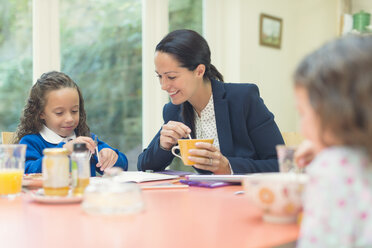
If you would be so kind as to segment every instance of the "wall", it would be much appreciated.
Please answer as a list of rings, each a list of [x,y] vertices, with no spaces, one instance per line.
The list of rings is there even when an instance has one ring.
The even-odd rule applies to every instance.
[[[362,10],[371,14],[372,14],[372,1],[370,0],[353,0],[352,3],[352,12],[353,14],[358,12]]]
[[[240,10],[242,1],[238,0],[228,1],[230,0],[204,0],[203,17],[203,24],[204,36],[208,42],[211,52],[211,58],[212,62],[223,75],[226,82],[240,82],[240,66],[239,66],[241,55],[241,47],[244,46],[241,42],[241,34],[240,27],[242,23],[241,14],[245,15]]]
[[[221,0],[217,1],[205,0],[206,4],[205,23],[205,36],[210,45],[212,54],[212,61],[223,74],[226,82],[253,82],[259,86],[261,95],[269,109],[274,113],[276,121],[282,131],[296,131],[298,119],[295,107],[292,86],[292,73],[302,57],[325,42],[336,37],[338,24],[338,0],[233,0]],[[260,13],[272,15],[283,19],[282,46],[280,50],[259,45],[259,19]]]
[[[316,49],[326,42],[336,38],[339,31],[339,23],[340,11],[339,13],[340,2],[336,0],[298,0],[294,10],[298,8],[296,19],[299,21],[296,21],[295,33],[291,34],[296,41],[294,45],[295,51],[292,57],[291,63],[293,67],[292,73],[295,68],[304,56]],[[296,111],[295,114],[295,123],[299,123],[299,118]],[[295,124],[295,128],[297,128],[297,124]]]
[[[292,91],[291,82],[291,73],[293,69],[293,64],[292,59],[296,42],[296,27],[294,22],[296,21],[293,0],[279,0],[281,1],[270,0],[258,1],[252,0],[243,2],[242,10],[246,12],[245,17],[241,20],[245,24],[241,30],[242,34],[242,45],[241,71],[241,78],[242,82],[254,82],[259,86],[261,95],[269,109],[274,113],[276,121],[282,131],[295,129]],[[259,19],[260,13],[268,14],[282,19],[283,24],[281,49],[259,46]]]
[[[241,10],[246,13],[242,19],[243,24],[241,31],[242,44],[241,73],[241,82],[256,82],[260,89],[261,95],[269,109],[274,113],[277,123],[282,131],[296,131],[298,128],[298,119],[294,101],[292,85],[293,85],[292,76],[295,69],[300,60],[307,54],[318,47],[326,41],[335,37],[337,32],[337,0],[265,0],[261,1],[253,0],[248,1],[242,1]],[[279,17],[283,19],[282,41],[282,46],[280,50],[268,47],[260,46],[258,41],[259,25],[259,17],[260,13],[264,13]]]

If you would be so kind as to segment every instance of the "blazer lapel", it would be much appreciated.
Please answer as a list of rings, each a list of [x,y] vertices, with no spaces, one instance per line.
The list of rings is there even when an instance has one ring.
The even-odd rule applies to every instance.
[[[226,93],[222,82],[214,81],[216,80],[211,80],[213,96],[216,122],[217,129],[220,147],[221,153],[226,156],[233,155],[233,143],[231,129],[230,119],[227,101],[225,97]]]

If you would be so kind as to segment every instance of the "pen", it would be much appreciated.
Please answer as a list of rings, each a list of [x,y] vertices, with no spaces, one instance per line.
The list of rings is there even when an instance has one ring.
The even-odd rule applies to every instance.
[[[181,181],[178,179],[174,179],[176,180],[172,180],[162,183],[155,184],[149,185],[141,185],[141,189],[145,190],[146,189],[171,189],[188,188],[189,186],[190,185],[180,184],[173,184]]]
[[[100,161],[99,154],[98,147],[97,145],[95,149],[96,149],[98,164]]]
[[[99,153],[98,147],[97,136],[95,136],[94,143],[96,144],[95,151],[96,149],[96,154],[98,162],[99,163],[100,162]]]
[[[173,183],[171,184],[175,183],[179,183],[180,181],[180,179],[174,179],[166,182],[167,183]]]

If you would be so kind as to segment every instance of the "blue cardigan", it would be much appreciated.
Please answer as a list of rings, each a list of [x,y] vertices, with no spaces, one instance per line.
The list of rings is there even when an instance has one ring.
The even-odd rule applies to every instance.
[[[27,145],[26,156],[25,169],[25,173],[42,173],[42,166],[43,150],[46,148],[62,148],[65,143],[66,142],[62,142],[58,144],[52,144],[44,140],[40,134],[31,134],[23,136],[19,143]],[[100,150],[104,148],[109,148],[115,151],[118,155],[118,159],[114,166],[120,167],[124,170],[128,170],[128,161],[125,155],[117,150],[112,148],[107,144],[97,138],[98,144],[98,149]],[[99,171],[99,168],[96,168],[97,160],[96,154],[93,155],[90,161],[91,172],[91,176],[96,176],[96,170]],[[92,133],[90,137],[94,140],[96,135]]]
[[[211,80],[214,104],[216,123],[221,153],[226,156],[230,163],[234,174],[239,174],[263,172],[278,172],[278,165],[275,146],[278,144],[284,144],[281,134],[274,120],[274,116],[267,108],[259,95],[258,87],[253,84],[243,84],[225,83],[214,80]],[[153,139],[148,147],[139,155],[137,164],[138,170],[164,170],[171,162],[174,157],[171,151],[166,151],[160,148],[160,130]],[[164,124],[171,120],[185,123],[187,126],[191,126],[182,120],[181,111],[181,105],[175,105],[170,102],[164,106],[163,111]],[[201,173],[211,173],[206,171],[198,170]]]

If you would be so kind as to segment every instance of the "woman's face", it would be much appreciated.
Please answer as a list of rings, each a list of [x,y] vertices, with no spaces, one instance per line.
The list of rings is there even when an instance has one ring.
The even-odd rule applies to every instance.
[[[186,68],[180,66],[179,62],[171,55],[167,53],[157,51],[155,54],[155,70],[159,79],[162,90],[166,91],[171,99],[171,102],[176,105],[182,104],[187,101],[192,101],[192,99],[197,97],[196,94],[200,86],[203,82],[203,76],[204,72],[200,74],[197,69],[191,71]]]

